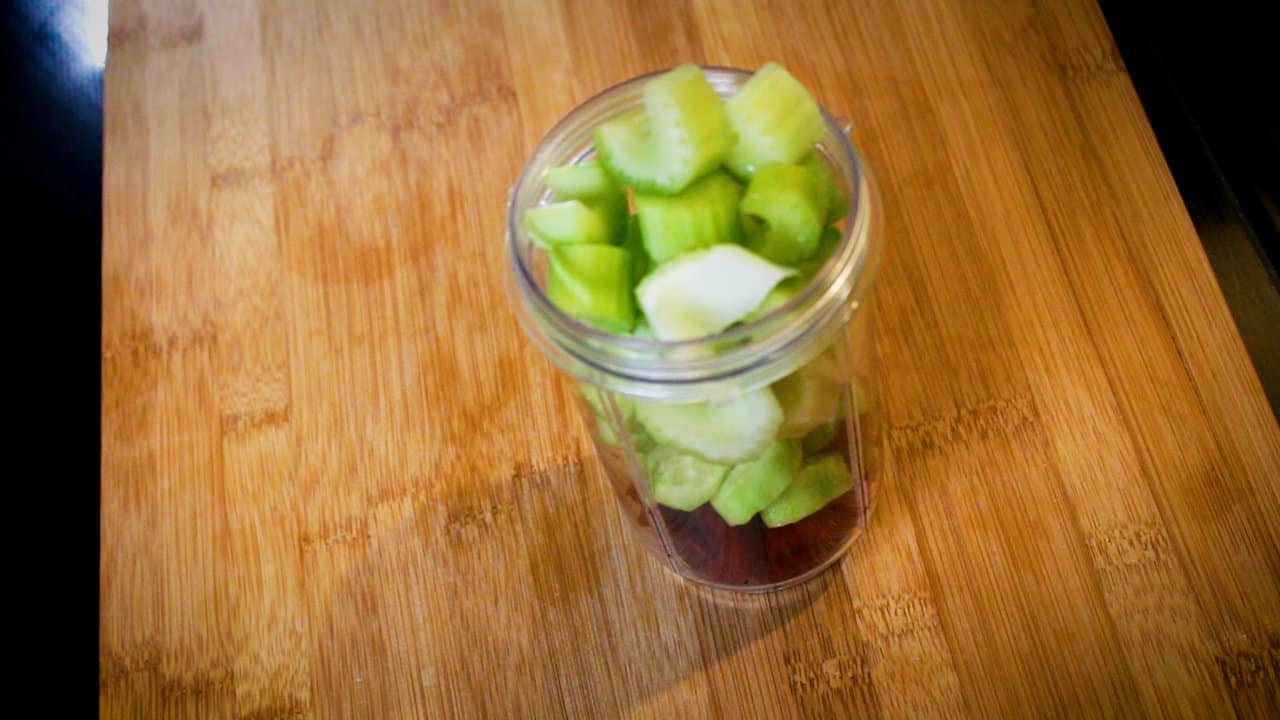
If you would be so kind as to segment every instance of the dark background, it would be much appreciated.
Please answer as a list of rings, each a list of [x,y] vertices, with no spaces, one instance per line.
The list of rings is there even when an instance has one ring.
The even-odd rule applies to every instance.
[[[86,60],[84,18],[102,0],[28,1],[4,4],[0,44],[4,104],[0,109],[4,124],[2,177],[9,245],[15,252],[9,287],[33,287],[9,306],[25,342],[16,381],[22,403],[13,417],[19,429],[10,467],[10,515],[19,517],[16,556],[25,580],[17,583],[19,631],[40,638],[20,660],[58,680],[71,675],[70,688],[95,687],[96,657],[100,480],[100,381],[102,190],[102,71]],[[1280,301],[1275,270],[1280,233],[1280,117],[1275,110],[1280,66],[1275,29],[1264,22],[1263,11],[1238,2],[1200,2],[1181,8],[1162,2],[1100,0],[1103,9],[1274,410],[1280,406]],[[82,699],[87,709],[96,707],[96,693],[62,695],[60,710]]]
[[[1274,411],[1280,413],[1280,305],[1276,269],[1280,239],[1280,112],[1276,111],[1280,85],[1280,27],[1269,21],[1268,3],[1210,2],[1169,3],[1134,0],[1099,0],[1101,6],[1208,257]]]
[[[0,180],[4,205],[8,311],[19,332],[6,343],[18,405],[7,414],[17,432],[9,431],[5,495],[9,529],[9,556],[18,572],[8,580],[9,618],[16,632],[7,654],[19,669],[10,676],[19,695],[34,695],[36,675],[58,690],[41,701],[54,716],[96,717],[99,508],[100,491],[99,434],[101,280],[102,72],[83,61],[83,51],[65,37],[67,13],[86,3],[30,0],[3,4],[0,34],[0,123]]]

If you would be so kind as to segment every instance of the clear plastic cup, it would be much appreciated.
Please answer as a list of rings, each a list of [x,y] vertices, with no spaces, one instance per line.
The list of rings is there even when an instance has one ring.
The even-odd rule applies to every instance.
[[[863,160],[836,119],[824,111],[826,129],[817,147],[849,199],[850,211],[838,225],[843,237],[837,249],[805,288],[784,305],[763,316],[709,338],[671,343],[606,333],[559,311],[544,294],[547,259],[529,238],[522,221],[524,210],[552,200],[543,180],[547,168],[592,158],[592,130],[597,124],[642,105],[642,87],[651,74],[617,84],[576,107],[543,138],[524,167],[509,197],[506,240],[508,285],[515,310],[527,334],[550,359],[574,378],[579,404],[623,515],[642,543],[678,575],[717,588],[757,592],[778,589],[807,580],[834,564],[850,547],[870,518],[878,484],[881,448],[870,293],[881,252],[880,213],[876,186]],[[792,523],[769,528],[758,514],[745,524],[730,526],[709,503],[687,511],[656,503],[648,470],[658,445],[637,416],[637,403],[721,403],[767,387],[787,413],[778,434],[800,447],[806,464],[835,454],[849,470],[850,486],[811,515]],[[704,66],[704,72],[718,93],[728,98],[751,76],[747,70]]]

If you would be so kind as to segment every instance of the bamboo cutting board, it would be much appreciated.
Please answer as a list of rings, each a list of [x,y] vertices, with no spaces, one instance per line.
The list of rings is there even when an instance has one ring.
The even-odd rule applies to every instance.
[[[102,717],[335,718],[791,718],[969,716],[1280,717],[1280,433],[1099,11],[1091,2],[955,1],[730,4],[704,0],[661,2],[119,0],[111,5],[105,120],[100,697]],[[848,117],[885,193],[886,251],[874,307],[885,411],[885,483],[872,525],[840,566],[804,587],[759,599],[706,595],[674,579],[627,535],[563,381],[519,331],[501,284],[505,194],[538,137],[573,106],[612,82],[684,61],[752,67],[779,59],[831,109]]]

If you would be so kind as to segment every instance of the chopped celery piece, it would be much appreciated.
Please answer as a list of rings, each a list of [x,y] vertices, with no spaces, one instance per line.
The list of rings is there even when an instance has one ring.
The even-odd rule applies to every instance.
[[[646,251],[654,263],[660,264],[682,253],[719,244],[735,242],[741,239],[741,228],[738,209],[743,190],[729,175],[721,171],[715,171],[698,180],[677,195],[663,195],[636,192],[635,197],[636,211]]]
[[[623,115],[602,124],[595,129],[595,146],[601,161],[617,182],[634,187],[638,191],[671,194],[681,191],[697,178],[721,164],[733,139],[725,117],[724,103],[697,66],[686,63],[652,80],[643,87],[644,110]]]
[[[799,164],[811,172],[819,185],[824,190],[826,198],[826,207],[825,224],[829,225],[837,222],[845,217],[849,210],[849,205],[844,192],[827,162],[818,152],[810,152]]]
[[[635,318],[635,308],[631,286],[631,256],[625,249],[609,245],[595,244],[573,244],[554,247],[548,251],[549,267],[546,289],[549,299],[564,312],[607,331],[618,334],[630,334]]]
[[[632,285],[633,289],[648,273],[653,265],[645,248],[638,216],[633,214],[627,216],[625,235],[622,247],[628,250],[632,258]]]
[[[626,194],[623,189],[616,184],[603,168],[596,158],[584,162],[550,168],[546,174],[546,183],[559,199],[591,200]]]
[[[531,208],[525,212],[525,220],[529,231],[536,243],[545,248],[561,245],[573,244],[608,243],[612,239],[611,224],[608,212],[601,208],[588,205],[578,200],[569,200]]]
[[[793,163],[801,159],[821,137],[825,125],[819,106],[804,86],[793,77],[780,65],[770,62],[761,67],[724,106],[724,113],[737,139],[725,160],[726,166],[740,178],[750,178],[764,165],[775,163]]]
[[[740,209],[748,235],[747,246],[765,258],[780,264],[794,266],[812,257],[816,252],[826,213],[826,191],[810,171],[796,164],[774,164],[762,167],[753,177],[742,198]]]

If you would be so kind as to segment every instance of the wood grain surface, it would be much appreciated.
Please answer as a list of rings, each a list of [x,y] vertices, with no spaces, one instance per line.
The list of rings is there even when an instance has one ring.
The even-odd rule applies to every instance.
[[[1086,1],[721,2],[122,0],[112,3],[106,66],[100,672],[103,718],[399,718],[1280,717],[1280,433],[1097,6]],[[684,61],[752,67],[779,59],[831,109],[848,117],[885,193],[886,247],[875,307],[886,426],[885,482],[875,520],[842,565],[801,588],[760,598],[708,594],[676,580],[627,534],[563,380],[519,331],[503,288],[502,241],[506,192],[540,134],[578,103],[612,82]]]

